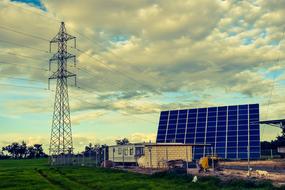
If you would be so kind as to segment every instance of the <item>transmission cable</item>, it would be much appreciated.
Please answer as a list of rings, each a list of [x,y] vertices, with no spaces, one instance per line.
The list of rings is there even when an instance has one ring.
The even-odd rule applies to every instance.
[[[277,77],[277,76],[276,72],[273,76],[273,80],[271,88],[270,93],[267,104],[266,120],[267,120],[269,112],[269,105],[271,104],[271,100],[273,95],[273,90],[274,90]],[[278,48],[276,48],[280,50],[281,46],[281,43],[284,39],[285,32],[285,28],[283,28],[282,36],[281,37],[278,44]],[[280,52],[279,50],[278,56],[275,62],[275,66],[276,65],[280,62]],[[262,134],[261,138],[263,138],[264,132],[264,127],[262,130]]]
[[[3,65],[10,65],[10,64],[19,66],[31,69],[35,69],[39,70],[46,71],[46,72],[50,70],[46,69],[45,69],[41,67],[38,67],[30,65],[25,64],[25,65],[20,63],[8,62],[6,62],[0,61],[0,67],[3,63]]]
[[[143,86],[149,88],[149,86],[142,83],[141,83],[134,78],[129,76],[122,72],[117,69],[115,69],[111,67],[99,59],[97,59],[94,57],[84,52],[86,51],[79,49],[80,48],[71,47],[72,48],[83,54],[84,54],[93,59],[99,62],[105,66],[104,68],[112,72],[116,72],[128,79],[141,86]],[[30,35],[30,34],[24,32],[20,32],[16,30],[10,28],[7,30],[15,32],[19,34],[27,36],[38,39],[46,41],[50,41],[44,38],[41,38],[34,35]],[[16,43],[3,40],[0,39],[0,41],[4,42],[5,43],[13,44],[18,46],[22,46],[28,48],[43,52],[47,53],[51,53],[50,52],[35,48],[31,47]],[[155,92],[159,93],[157,90],[152,88],[152,90],[157,91]],[[8,29],[7,28],[7,27],[2,26],[2,28]]]
[[[23,88],[34,89],[47,90],[50,91],[46,88],[44,88],[29,86],[18,85],[12,84],[4,83],[0,83],[1,86],[16,87]]]
[[[45,51],[37,48],[35,48],[21,44],[9,41],[0,39],[0,42],[14,45],[27,48],[30,49],[31,49],[42,52],[50,54],[50,52],[49,51]]]

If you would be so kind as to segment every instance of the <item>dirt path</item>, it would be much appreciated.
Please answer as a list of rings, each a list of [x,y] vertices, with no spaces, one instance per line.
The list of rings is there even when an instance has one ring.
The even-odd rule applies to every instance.
[[[252,171],[250,177],[247,177],[248,172],[247,171],[247,170],[227,169],[222,170],[224,171],[219,171],[213,172],[211,171],[207,173],[198,173],[197,169],[195,168],[191,169],[188,169],[188,173],[199,176],[216,176],[220,178],[222,180],[227,181],[225,180],[230,180],[235,178],[240,179],[259,180],[268,180],[272,181],[274,185],[278,186],[285,185],[285,173],[277,172],[269,172],[269,175],[265,177],[266,176],[259,176],[256,171]]]
[[[274,160],[264,160],[254,161],[250,161],[250,167],[255,168],[262,168],[270,170],[281,170],[285,171],[285,160],[283,159],[278,159]],[[220,162],[220,165],[226,166],[230,166],[232,167],[234,166],[247,167],[248,163],[247,161],[229,161],[225,162]]]

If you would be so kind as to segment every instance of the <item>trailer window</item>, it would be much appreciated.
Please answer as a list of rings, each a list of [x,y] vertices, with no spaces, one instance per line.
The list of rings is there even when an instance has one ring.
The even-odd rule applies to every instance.
[[[122,153],[122,149],[120,148],[118,148],[118,155],[121,155]]]
[[[133,148],[130,148],[129,153],[131,155],[133,155]]]
[[[128,154],[128,148],[125,148],[124,151],[124,155],[127,156]]]
[[[144,148],[142,147],[137,147],[136,146],[135,151],[136,156],[139,156],[144,155]]]

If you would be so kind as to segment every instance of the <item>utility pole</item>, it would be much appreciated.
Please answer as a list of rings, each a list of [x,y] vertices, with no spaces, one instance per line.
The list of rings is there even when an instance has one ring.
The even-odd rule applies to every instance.
[[[73,152],[72,132],[71,128],[70,111],[69,105],[68,86],[67,82],[69,77],[75,77],[75,86],[76,84],[76,74],[69,72],[67,67],[68,59],[73,59],[75,66],[76,62],[76,56],[71,54],[67,52],[67,41],[74,40],[74,46],[76,49],[76,38],[68,34],[66,30],[64,22],[61,22],[60,28],[57,34],[50,42],[50,51],[53,43],[56,43],[58,47],[57,51],[52,57],[49,61],[49,71],[51,68],[51,63],[57,63],[57,70],[49,77],[48,84],[50,87],[50,79],[57,79],[56,88],[52,125],[51,132],[49,153],[52,159],[53,160],[58,161],[57,158],[63,157],[67,154],[72,154]]]

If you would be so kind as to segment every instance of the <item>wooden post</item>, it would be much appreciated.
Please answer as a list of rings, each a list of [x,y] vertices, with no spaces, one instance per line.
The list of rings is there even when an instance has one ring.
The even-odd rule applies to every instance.
[[[149,161],[150,165],[150,168],[152,168],[152,150],[151,152],[152,147],[151,146],[147,149],[149,149],[150,159],[150,163]]]

